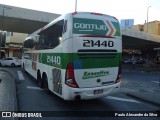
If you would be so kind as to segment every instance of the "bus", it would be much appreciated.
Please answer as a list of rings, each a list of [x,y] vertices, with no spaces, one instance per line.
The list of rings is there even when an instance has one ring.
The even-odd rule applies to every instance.
[[[102,97],[118,92],[120,88],[121,78],[121,72],[122,50],[122,41],[120,33],[120,29],[118,20],[115,17],[98,13],[84,12],[75,12],[71,13],[68,13],[59,17],[43,27],[33,33],[24,40],[23,47],[22,68],[37,80],[39,86],[47,91],[50,91],[65,100],[85,100],[98,98]]]

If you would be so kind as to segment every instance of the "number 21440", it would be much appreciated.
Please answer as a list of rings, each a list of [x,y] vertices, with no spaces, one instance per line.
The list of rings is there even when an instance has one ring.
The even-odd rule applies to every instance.
[[[99,47],[103,46],[101,47],[113,47],[114,46],[114,42],[112,41],[103,41],[97,40],[99,41],[87,40],[83,40],[83,47],[97,47],[95,46]]]

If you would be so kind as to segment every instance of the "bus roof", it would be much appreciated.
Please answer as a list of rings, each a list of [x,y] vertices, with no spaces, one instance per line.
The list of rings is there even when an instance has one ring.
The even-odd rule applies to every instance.
[[[102,16],[112,18],[116,20],[119,20],[117,18],[113,16],[100,13],[92,12],[74,12],[70,14],[75,15],[89,15]]]
[[[74,17],[75,16],[83,16],[81,17],[90,15],[95,16],[108,17],[108,18],[113,20],[114,21],[118,21],[118,19],[116,17],[104,14],[93,12],[71,12],[73,13],[69,13],[62,15],[49,23],[43,27],[41,28],[29,35],[29,37],[34,35],[37,34],[43,30],[44,30],[55,23],[61,20],[66,16],[69,16],[70,15]]]

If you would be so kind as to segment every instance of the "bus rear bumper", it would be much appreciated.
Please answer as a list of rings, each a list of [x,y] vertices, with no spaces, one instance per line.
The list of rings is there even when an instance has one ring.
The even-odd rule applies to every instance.
[[[107,96],[114,93],[119,92],[120,87],[120,83],[122,82],[118,82],[118,83],[106,86],[101,87],[87,88],[72,88],[66,85],[65,86],[66,89],[64,89],[66,94],[64,95],[64,99],[67,100],[83,100],[94,99]]]

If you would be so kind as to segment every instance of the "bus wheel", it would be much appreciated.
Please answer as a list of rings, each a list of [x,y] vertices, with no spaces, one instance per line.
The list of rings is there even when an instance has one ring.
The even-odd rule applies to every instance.
[[[42,81],[40,71],[38,71],[37,76],[37,78],[38,84],[40,88],[44,88],[44,85]]]
[[[46,90],[49,95],[51,93],[48,87],[48,79],[46,75],[44,75],[43,79],[44,83],[44,86],[45,92]]]

